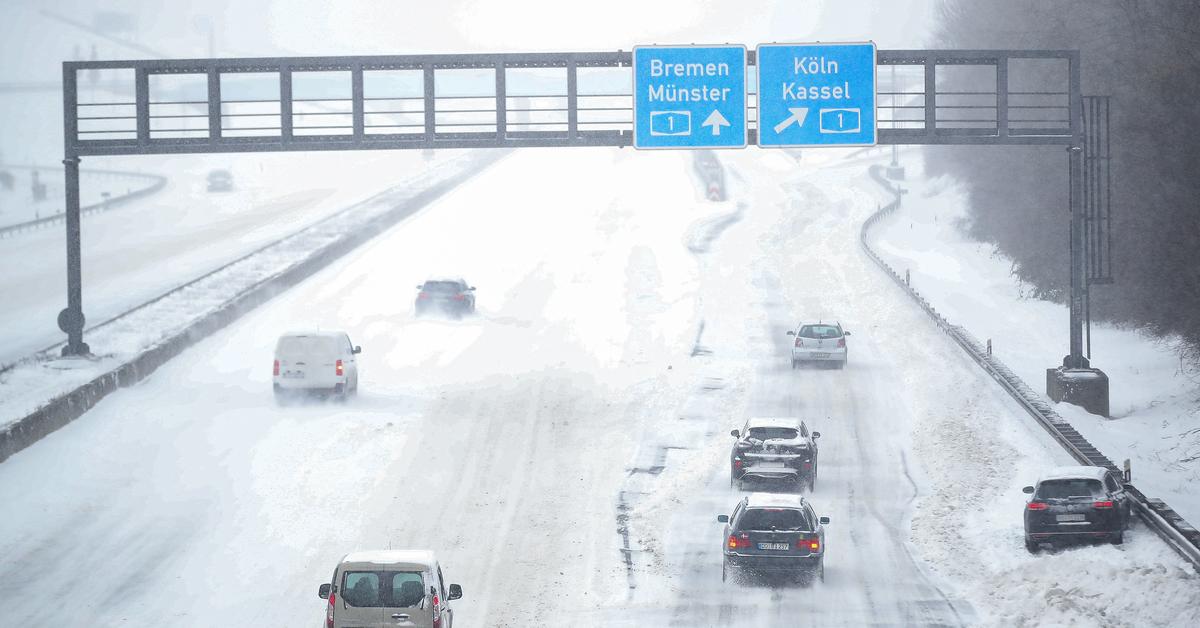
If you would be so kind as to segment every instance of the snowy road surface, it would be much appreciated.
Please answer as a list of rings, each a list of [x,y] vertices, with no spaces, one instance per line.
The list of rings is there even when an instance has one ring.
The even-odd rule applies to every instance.
[[[1029,557],[1020,542],[1021,485],[1067,457],[872,267],[856,246],[858,226],[877,204],[861,163],[844,167],[836,150],[797,163],[787,153],[752,150],[730,155],[730,202],[704,202],[686,155],[608,150],[530,150],[514,154],[400,226],[187,352],[136,387],[116,392],[84,417],[0,465],[0,573],[6,621],[33,625],[89,619],[91,625],[317,625],[324,605],[315,593],[342,554],[356,549],[426,547],[439,551],[449,581],[462,583],[466,597],[455,605],[460,626],[603,625],[659,626],[942,625],[1081,621],[1083,625],[1196,624],[1200,582],[1151,534],[1139,526],[1126,544]],[[720,582],[720,513],[728,513],[740,495],[727,484],[729,433],[749,414],[798,414],[822,434],[815,508],[829,517],[825,583],[808,588]],[[361,396],[348,403],[277,407],[270,393],[270,359],[275,337],[287,328],[345,328],[362,348]],[[853,333],[846,371],[788,369],[786,330],[802,317],[838,318]],[[413,286],[428,275],[460,273],[478,288],[479,316],[459,322],[412,319]],[[706,253],[688,252],[698,240],[710,243]],[[628,566],[619,527],[629,532]]]
[[[116,210],[82,219],[83,303],[89,325],[99,323],[266,244],[418,174],[427,164],[419,151],[401,151],[356,157],[355,169],[336,170],[343,158],[328,154],[229,156],[170,156],[150,158],[94,158],[87,162],[90,167],[152,172],[169,178],[165,190]],[[0,292],[5,298],[4,326],[0,330],[0,365],[9,363],[65,339],[56,326],[56,315],[66,304],[65,226],[59,225],[0,239]],[[232,192],[207,193],[205,179],[209,170],[231,169],[235,188]],[[85,195],[106,184],[103,180],[82,179]],[[437,161],[452,158],[458,151],[438,152]]]

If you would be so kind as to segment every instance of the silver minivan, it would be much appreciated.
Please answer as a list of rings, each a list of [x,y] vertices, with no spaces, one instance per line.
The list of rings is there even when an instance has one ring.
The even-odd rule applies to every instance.
[[[294,332],[285,334],[279,338],[276,345],[273,366],[273,389],[278,399],[294,393],[308,393],[331,394],[343,399],[357,393],[358,385],[357,355],[361,352],[361,348],[352,344],[348,335],[342,331],[324,331],[320,332]]]
[[[320,585],[319,597],[328,601],[325,624],[326,628],[381,628],[386,627],[453,628],[453,610],[448,602],[462,598],[461,585],[445,583],[441,568],[433,552],[424,550],[379,550],[350,553],[343,558],[334,571],[332,582]]]

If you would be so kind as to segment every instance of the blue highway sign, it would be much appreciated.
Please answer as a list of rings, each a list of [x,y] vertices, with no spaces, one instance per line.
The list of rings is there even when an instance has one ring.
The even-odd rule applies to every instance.
[[[873,43],[849,44],[765,44],[758,46],[756,60],[758,76],[758,145],[766,147],[846,145],[876,145],[876,49]]]
[[[638,46],[633,49],[634,101],[634,147],[639,148],[741,148],[746,146],[746,47],[737,46]]]

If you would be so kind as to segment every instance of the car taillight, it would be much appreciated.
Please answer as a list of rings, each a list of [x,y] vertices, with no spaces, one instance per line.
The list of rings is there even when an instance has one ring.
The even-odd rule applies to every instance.
[[[344,376],[344,367],[343,360],[339,359],[336,362],[335,366],[336,376]]]
[[[279,376],[280,372],[280,364],[279,360],[274,360],[273,365],[273,376]]]
[[[739,459],[734,459],[733,463],[735,468],[740,469],[743,467],[743,460]]]
[[[727,545],[729,549],[748,548],[750,543],[747,535],[743,533],[740,537],[737,535],[731,534],[728,538]]]
[[[1097,501],[1092,505],[1096,509],[1112,509],[1114,505],[1112,501]]]
[[[844,338],[840,338],[837,343],[837,348],[845,348],[846,344]]]
[[[465,300],[465,295],[463,294],[457,294],[453,296],[453,299],[456,300],[460,301]]]
[[[819,552],[820,548],[820,542],[819,537],[806,538],[802,537],[797,542],[797,549],[803,550],[807,550],[811,553]]]
[[[440,628],[441,624],[441,613],[439,597],[435,594],[432,600],[433,619],[432,626],[434,628]]]
[[[797,337],[795,341],[795,347],[799,348],[805,346],[803,345],[803,341],[801,338]]]
[[[417,299],[425,299],[429,298],[429,296],[426,292],[422,291],[423,292],[419,292]]]
[[[326,623],[326,628],[334,628],[334,622],[335,602],[336,594],[335,592],[331,592],[328,598],[328,603]]]
[[[1046,510],[1049,506],[1045,503],[1039,502],[1029,502],[1026,509],[1035,511]]]

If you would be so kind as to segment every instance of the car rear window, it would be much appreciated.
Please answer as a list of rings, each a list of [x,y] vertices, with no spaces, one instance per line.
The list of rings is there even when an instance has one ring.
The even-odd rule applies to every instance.
[[[806,515],[802,510],[791,508],[750,508],[745,511],[738,523],[738,530],[754,530],[758,531],[771,530],[812,530],[811,526]]]
[[[757,427],[748,429],[748,437],[754,439],[760,440],[779,439],[791,440],[797,438],[798,432],[796,429],[783,427]]]
[[[417,607],[423,602],[425,589],[422,574],[418,572],[378,571],[348,571],[343,574],[341,594],[346,604],[355,607]]]
[[[458,292],[461,287],[458,283],[446,281],[429,281],[424,284],[422,290],[429,292]]]
[[[1042,499],[1061,499],[1075,497],[1091,497],[1100,496],[1104,494],[1101,482],[1095,479],[1059,479],[1045,481],[1039,484],[1036,497]]]
[[[297,335],[295,336],[284,336],[279,339],[276,349],[276,356],[283,359],[301,358],[311,356],[325,356],[337,353],[337,340],[330,336],[321,336]]]
[[[837,326],[821,325],[803,325],[797,335],[803,338],[820,339],[824,339],[841,337],[841,331]]]

